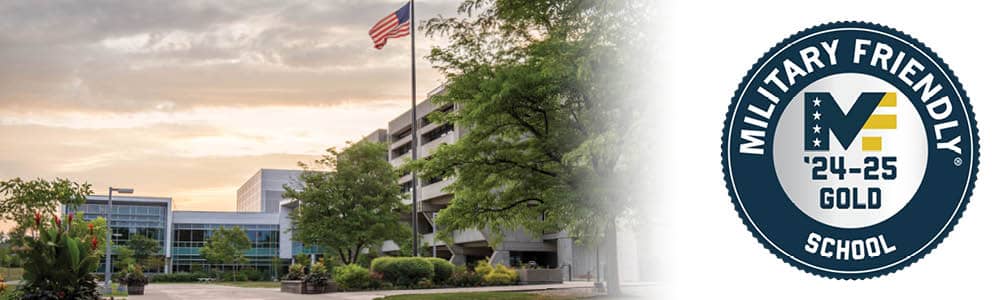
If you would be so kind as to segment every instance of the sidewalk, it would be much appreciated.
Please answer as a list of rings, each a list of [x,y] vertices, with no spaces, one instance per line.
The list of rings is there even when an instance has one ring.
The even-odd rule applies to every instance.
[[[195,299],[230,299],[291,300],[310,299],[369,300],[385,296],[409,294],[463,293],[468,292],[521,292],[586,288],[594,287],[592,282],[577,282],[559,284],[529,285],[464,288],[423,289],[415,290],[364,291],[356,292],[346,292],[315,295],[303,295],[284,293],[280,293],[279,289],[267,288],[243,288],[209,284],[151,284],[146,287],[146,295],[140,296],[130,296],[129,299],[146,299],[161,300],[176,299],[180,300]]]
[[[410,294],[432,294],[455,293],[480,292],[523,292],[553,290],[563,289],[586,288],[593,287],[593,282],[567,282],[560,284],[526,285],[484,287],[464,288],[452,288],[430,289],[408,290],[370,291],[337,293],[326,294],[322,295],[325,299],[352,300],[368,300],[386,296]]]

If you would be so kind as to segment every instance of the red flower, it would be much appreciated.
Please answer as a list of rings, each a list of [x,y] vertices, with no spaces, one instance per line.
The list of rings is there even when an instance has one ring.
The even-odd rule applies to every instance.
[[[91,241],[92,249],[92,250],[96,250],[97,248],[98,241],[96,237],[93,237]]]
[[[61,299],[65,297],[65,293],[64,291],[61,291],[57,292],[57,296],[60,300]]]
[[[54,220],[56,227],[61,227],[61,220],[58,216],[54,215]]]
[[[94,228],[94,224],[92,223],[90,223],[88,224],[89,232],[92,236],[93,234]]]
[[[40,213],[36,212],[34,216],[34,221],[35,219],[36,226],[40,226],[40,223],[41,217]]]
[[[70,225],[72,224],[73,219],[73,215],[71,214],[69,214],[68,217],[67,224]]]

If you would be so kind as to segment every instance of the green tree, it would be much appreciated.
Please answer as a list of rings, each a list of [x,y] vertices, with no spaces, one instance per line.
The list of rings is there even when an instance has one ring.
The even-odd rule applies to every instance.
[[[235,266],[246,263],[247,259],[244,253],[251,249],[251,243],[247,235],[241,227],[235,227],[227,228],[221,227],[214,230],[210,238],[200,250],[200,254],[209,262],[215,264],[232,264]],[[233,268],[234,279],[236,278],[237,268]]]
[[[14,178],[6,181],[0,181],[0,220],[12,222],[15,226],[10,233],[10,239],[21,240],[26,233],[34,224],[35,215],[52,216],[60,213],[59,210],[62,205],[71,206],[79,205],[84,203],[87,195],[92,193],[90,184],[81,184],[64,179],[56,179],[51,181],[42,179],[38,179],[26,181],[19,178]]]
[[[135,261],[142,265],[144,269],[149,270],[157,269],[162,267],[162,259],[159,255],[161,250],[161,243],[144,235],[138,234],[136,235],[132,235],[126,244],[126,246],[134,252]]]
[[[466,134],[454,144],[440,146],[429,160],[413,162],[410,166],[419,170],[423,178],[455,177],[456,181],[447,188],[456,195],[449,206],[439,213],[437,220],[442,239],[447,240],[450,231],[468,228],[488,229],[497,234],[490,238],[495,241],[502,237],[502,231],[523,228],[536,234],[563,229],[582,241],[615,240],[616,226],[633,205],[622,176],[633,172],[633,147],[626,141],[636,132],[642,109],[634,99],[635,79],[624,75],[634,66],[630,53],[643,38],[635,26],[645,20],[642,1],[561,0],[539,1],[512,0],[466,0],[459,7],[460,18],[433,18],[422,26],[430,34],[439,34],[451,40],[447,46],[434,48],[429,58],[448,79],[447,90],[431,99],[441,106],[453,105],[456,109],[431,115],[432,121],[455,124],[464,129]],[[612,267],[608,273],[609,293],[618,294],[617,268]],[[616,253],[608,253],[609,264],[616,266]]]
[[[355,263],[365,248],[378,249],[383,241],[403,238],[407,232],[406,228],[400,221],[400,214],[408,210],[401,200],[403,195],[397,183],[398,175],[386,159],[387,150],[386,144],[363,141],[350,145],[341,152],[331,148],[316,164],[326,169],[322,171],[312,170],[303,163],[299,163],[305,170],[300,177],[301,191],[286,185],[284,197],[299,200],[299,207],[291,214],[293,239],[308,245],[317,245],[337,257],[345,265]]]
[[[112,253],[114,258],[113,263],[113,267],[118,270],[124,270],[127,266],[135,264],[137,260],[136,261],[135,253],[130,247],[124,246],[113,245]]]

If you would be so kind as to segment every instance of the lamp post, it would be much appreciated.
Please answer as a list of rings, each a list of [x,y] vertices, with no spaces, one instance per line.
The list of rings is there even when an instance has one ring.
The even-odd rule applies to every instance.
[[[117,192],[120,194],[131,194],[135,191],[131,188],[119,188],[109,187],[106,220],[107,229],[106,238],[105,277],[105,291],[107,295],[112,295],[111,272],[112,256],[111,252],[112,234],[111,220],[112,204],[112,193]]]

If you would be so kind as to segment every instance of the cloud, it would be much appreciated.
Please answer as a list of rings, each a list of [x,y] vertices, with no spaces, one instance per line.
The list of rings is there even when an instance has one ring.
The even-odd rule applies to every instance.
[[[15,1],[0,4],[0,66],[0,107],[21,109],[134,111],[164,109],[189,109],[202,106],[255,105],[332,105],[346,102],[404,100],[408,94],[408,46],[405,39],[392,41],[383,51],[374,50],[367,35],[367,27],[399,7],[402,1],[366,1],[96,1],[84,3],[56,1]],[[441,83],[441,77],[422,58],[418,64],[419,91],[429,90]],[[419,3],[418,15],[427,17],[452,12],[458,0]],[[443,42],[419,35],[417,57],[426,57],[431,46]]]
[[[140,195],[174,197],[176,209],[234,210],[236,188],[261,168],[297,168],[296,162],[314,160],[328,147],[341,146],[385,125],[409,107],[409,47],[407,39],[392,40],[383,51],[374,50],[366,32],[370,25],[406,3],[400,0],[284,1],[62,1],[0,1],[0,79],[0,180],[11,178],[65,178],[92,183],[97,191],[109,185],[134,187]],[[440,85],[442,78],[423,57],[443,41],[417,35],[418,94]],[[427,0],[418,3],[418,18],[453,13],[460,0]]]

